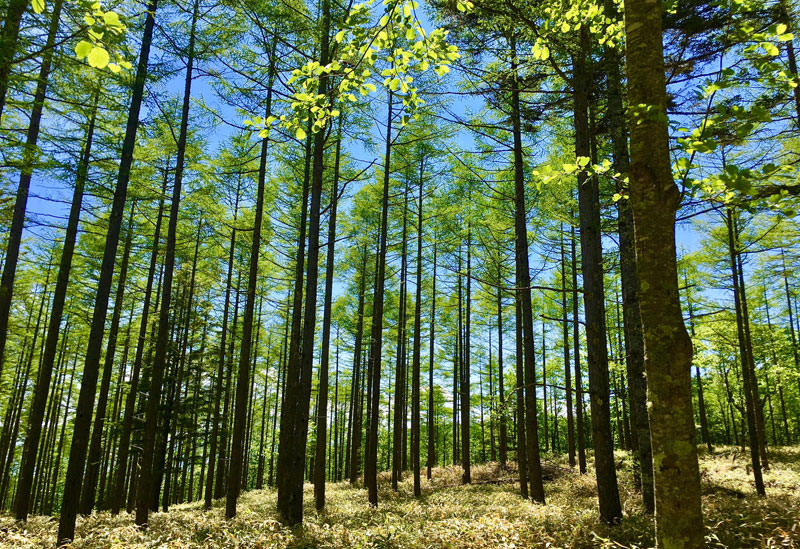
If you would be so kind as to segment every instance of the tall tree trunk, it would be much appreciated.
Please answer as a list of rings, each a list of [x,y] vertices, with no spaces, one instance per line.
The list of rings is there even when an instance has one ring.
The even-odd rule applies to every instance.
[[[517,461],[521,495],[526,501],[529,497],[528,484],[527,445],[525,423],[525,385],[524,366],[523,325],[520,292],[516,291],[515,296],[515,311],[516,371],[516,403]]]
[[[577,241],[574,224],[570,229],[571,261],[571,272],[573,289],[572,294],[573,331],[575,395],[577,446],[579,469],[580,474],[586,474],[587,470],[585,445],[584,412],[584,406],[582,380],[582,372],[580,356],[580,334],[578,286],[577,279],[577,258],[576,245]]]
[[[35,456],[42,430],[42,426],[58,345],[66,297],[80,217],[85,186],[87,180],[96,120],[100,89],[98,85],[93,96],[91,113],[78,166],[76,179],[53,298],[44,350],[29,411],[28,428],[19,469],[16,492],[17,511],[16,516],[18,520],[24,520],[30,508],[30,493],[35,463]]]
[[[125,502],[125,483],[128,478],[127,467],[131,435],[133,428],[134,416],[142,361],[149,323],[150,304],[160,244],[161,225],[163,216],[165,197],[169,171],[169,161],[167,161],[162,188],[159,198],[159,203],[155,226],[147,280],[141,314],[139,331],[128,393],[124,410],[117,458],[116,475],[111,503],[111,513],[117,515]]]
[[[336,148],[334,170],[330,199],[325,279],[325,290],[323,311],[321,352],[318,389],[320,398],[316,419],[316,445],[314,483],[315,506],[318,511],[323,509],[325,504],[326,462],[326,453],[328,402],[328,377],[330,346],[330,337],[335,256],[336,223],[338,183],[340,160],[342,129],[342,120],[340,117]]]
[[[701,547],[705,544],[700,501],[700,483],[692,407],[691,376],[692,346],[684,325],[679,299],[675,242],[675,216],[680,203],[680,193],[672,178],[666,107],[666,91],[662,37],[663,8],[649,0],[629,0],[625,5],[625,16],[629,104],[636,106],[632,111],[630,193],[634,217],[636,257],[639,280],[639,301],[645,345],[645,366],[648,388],[648,406],[653,454],[656,522],[656,542],[658,547]],[[639,105],[647,105],[647,112],[638,109]]]
[[[77,405],[63,494],[57,541],[59,545],[74,539],[75,523],[85,462],[99,371],[99,365],[109,297],[132,163],[141,106],[158,0],[150,0],[143,35],[123,144],[117,183],[113,199],[94,307],[81,385]]]
[[[507,462],[507,451],[508,443],[506,410],[507,404],[505,395],[503,361],[503,310],[502,293],[503,279],[501,273],[499,263],[498,266],[497,291],[497,321],[498,343],[497,347],[499,406],[499,459],[501,467],[505,467]]]
[[[363,420],[362,394],[361,385],[362,387],[363,368],[361,360],[364,321],[365,291],[367,273],[366,269],[368,256],[366,241],[362,247],[362,261],[360,275],[357,320],[354,347],[353,383],[354,393],[353,397],[352,440],[350,451],[350,483],[355,484],[360,475],[361,466],[362,426]]]
[[[411,436],[411,457],[413,474],[414,496],[421,497],[420,452],[421,446],[420,409],[421,344],[421,313],[422,291],[422,274],[423,266],[422,249],[424,168],[425,160],[424,156],[420,159],[419,176],[419,192],[417,208],[417,251],[415,308],[414,317],[414,334],[412,354]]]
[[[567,432],[568,459],[570,467],[575,467],[575,434],[573,413],[571,367],[570,352],[569,324],[568,319],[567,296],[566,279],[567,275],[566,266],[566,258],[564,242],[564,229],[562,223],[560,227],[560,245],[561,279],[562,328],[563,344],[565,390],[566,396]]]
[[[284,521],[291,525],[302,523],[303,478],[306,449],[313,360],[318,274],[320,211],[324,165],[324,151],[328,122],[315,132],[310,206],[309,210],[307,267],[302,337],[302,350],[296,344],[294,352],[290,353],[287,374],[287,397],[284,407],[291,409],[292,426],[284,431],[282,417],[281,440],[279,451],[279,463],[278,510]],[[322,0],[320,64],[324,66],[329,62],[330,0]],[[328,77],[322,76],[319,81],[318,95],[327,96],[329,83]]]
[[[28,0],[10,0],[8,4],[3,26],[0,35],[0,122],[2,119],[2,114],[6,99],[13,60],[14,55],[17,49],[17,43],[22,17],[28,5]]]
[[[56,37],[63,0],[53,0],[53,12],[50,18],[45,48],[41,61],[23,153],[21,172],[15,198],[11,224],[9,228],[6,252],[0,284],[0,380],[2,380],[5,350],[9,327],[9,319],[16,271],[21,243],[30,184],[38,152],[37,146],[53,55]],[[12,0],[9,5],[5,24],[0,35],[0,43],[9,48],[1,48],[0,59],[0,117],[5,98],[9,66],[15,50],[20,18],[28,1],[21,4],[18,0]],[[17,516],[21,521],[26,518],[27,512]]]
[[[393,93],[389,90],[383,181],[379,243],[379,249],[376,260],[376,274],[368,365],[368,379],[369,391],[367,445],[365,456],[365,481],[368,491],[368,501],[373,508],[378,505],[377,473],[378,430],[380,398],[380,386],[385,278],[387,243],[390,176],[393,110]]]
[[[393,491],[398,491],[398,482],[401,478],[403,469],[402,462],[404,442],[403,437],[403,427],[407,421],[404,411],[407,393],[406,384],[406,329],[407,319],[406,315],[407,305],[407,264],[408,190],[408,182],[406,181],[404,192],[403,223],[402,224],[399,305],[397,331],[394,399],[395,403],[392,445],[392,468],[391,479]]]
[[[233,518],[236,514],[237,502],[241,488],[245,456],[244,451],[244,444],[248,405],[248,391],[250,384],[250,366],[252,339],[252,333],[258,278],[258,269],[264,202],[269,138],[265,137],[261,143],[260,161],[258,174],[256,204],[248,278],[248,282],[239,359],[239,365],[234,413],[234,423],[230,463],[226,496],[226,518]],[[275,47],[273,44],[270,61],[265,119],[271,116],[273,82],[275,77]]]
[[[600,222],[599,184],[596,177],[590,177],[584,168],[578,174],[578,196],[586,330],[591,419],[600,516],[603,521],[613,524],[621,519],[622,513],[617,484],[610,419],[610,399],[607,342],[605,332],[606,327],[603,276],[602,237]],[[575,135],[576,157],[580,160],[590,158],[589,102],[591,77],[586,67],[589,47],[588,29],[582,25],[579,31],[580,50],[573,60]]]
[[[727,210],[726,220],[732,285],[734,297],[740,362],[742,371],[742,380],[746,421],[750,450],[751,463],[756,491],[759,495],[765,495],[765,488],[762,475],[762,466],[759,449],[757,421],[755,408],[759,405],[757,398],[757,392],[754,388],[754,375],[750,368],[745,328],[744,289],[740,284],[738,257],[738,232],[736,226],[736,214],[730,206]]]
[[[436,308],[436,280],[437,258],[437,243],[434,237],[433,248],[432,285],[431,296],[431,309],[429,343],[428,396],[428,403],[427,424],[428,432],[427,455],[427,479],[431,481],[432,475],[432,469],[436,462],[435,410],[435,396],[434,373],[435,351],[435,330]]]
[[[188,46],[187,63],[180,128],[177,146],[177,156],[165,251],[164,276],[154,361],[151,369],[150,384],[146,407],[142,452],[138,479],[135,523],[141,527],[147,527],[153,481],[153,464],[163,379],[166,366],[170,321],[170,309],[175,259],[175,251],[183,174],[184,170],[194,61],[195,33],[199,7],[199,0],[195,0]]]
[[[135,199],[131,205],[128,226],[128,233],[125,240],[113,310],[100,388],[87,458],[87,462],[79,507],[79,512],[84,515],[89,515],[94,507],[96,491],[99,474],[102,446],[107,403],[113,369],[113,364],[116,352],[117,340],[125,293],[129,261],[134,228],[134,215],[136,204]]]
[[[530,495],[534,501],[544,503],[544,493],[540,459],[539,455],[538,422],[536,415],[535,370],[535,356],[533,334],[533,317],[530,287],[531,285],[529,264],[527,230],[527,212],[525,196],[524,165],[521,134],[520,95],[517,72],[516,46],[513,37],[510,42],[512,55],[511,68],[513,81],[512,94],[512,121],[515,191],[515,255],[517,292],[521,310],[526,402],[528,408],[525,420],[527,449],[527,461],[531,486]],[[523,390],[521,385],[517,390]]]
[[[650,430],[647,412],[647,389],[644,371],[644,343],[638,293],[638,279],[636,271],[636,253],[634,241],[634,228],[633,211],[629,199],[624,198],[617,201],[620,268],[622,291],[626,373],[629,387],[632,445],[635,471],[638,475],[644,508],[649,514],[654,511],[652,452],[650,440]],[[608,107],[606,117],[610,126],[614,169],[618,173],[628,175],[630,168],[630,162],[622,96],[622,78],[620,71],[622,60],[616,48],[608,46],[604,52],[604,67],[608,76]],[[606,1],[605,6],[608,11],[617,12],[613,2]],[[626,190],[619,186],[618,192],[623,195]]]

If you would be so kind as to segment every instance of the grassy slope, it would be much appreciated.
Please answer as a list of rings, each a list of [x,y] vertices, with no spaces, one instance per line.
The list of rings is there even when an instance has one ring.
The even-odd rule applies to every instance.
[[[319,515],[314,511],[311,485],[306,486],[306,521],[304,527],[293,531],[279,524],[275,511],[276,492],[269,490],[249,492],[242,497],[239,516],[230,523],[223,520],[224,503],[220,500],[210,512],[203,512],[199,504],[185,504],[152,516],[149,531],[136,531],[128,514],[115,517],[100,512],[79,521],[77,547],[165,547],[185,549],[191,547],[643,547],[652,545],[652,520],[640,514],[638,494],[633,491],[630,457],[618,452],[621,495],[626,516],[620,526],[610,528],[598,522],[593,474],[582,477],[565,468],[563,458],[546,462],[545,468],[550,478],[546,485],[547,505],[535,505],[521,500],[511,474],[487,465],[473,468],[473,486],[459,486],[460,468],[436,468],[432,483],[423,480],[423,499],[413,500],[410,477],[406,477],[398,494],[392,493],[384,475],[378,510],[368,509],[365,491],[342,483],[329,485],[327,510]],[[746,455],[732,448],[718,449],[714,456],[701,456],[708,547],[800,547],[800,447],[771,450],[773,469],[765,474],[768,496],[764,499],[756,498],[749,482]],[[0,546],[21,547],[53,547],[58,522],[49,517],[34,517],[26,524],[18,524],[9,516],[0,516]]]

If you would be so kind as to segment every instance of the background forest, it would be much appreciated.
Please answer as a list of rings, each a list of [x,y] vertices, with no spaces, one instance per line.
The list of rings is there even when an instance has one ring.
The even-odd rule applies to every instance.
[[[792,0],[505,0],[388,0],[358,4],[328,0],[156,0],[102,4],[80,0],[0,0],[0,246],[3,250],[0,298],[0,544],[275,546],[796,546],[800,521],[800,347],[798,335],[800,84],[794,47],[798,8]]]

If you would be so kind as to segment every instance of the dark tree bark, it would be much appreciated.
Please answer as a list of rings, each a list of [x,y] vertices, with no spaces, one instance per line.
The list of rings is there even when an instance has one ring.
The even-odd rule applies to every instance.
[[[2,114],[6,100],[9,83],[9,78],[14,55],[17,49],[17,44],[21,21],[24,13],[28,6],[28,0],[10,0],[8,4],[0,37],[0,121],[2,118]],[[52,51],[52,44],[51,47],[48,51]]]
[[[515,303],[516,357],[515,361],[516,365],[516,422],[517,444],[517,461],[520,484],[520,489],[522,497],[527,500],[529,496],[528,487],[527,446],[525,423],[525,386],[524,367],[523,324],[519,292],[515,292]]]
[[[82,381],[78,399],[65,481],[57,541],[59,546],[74,539],[75,524],[94,404],[105,323],[116,255],[131,169],[148,62],[158,0],[150,0],[132,92],[116,187],[113,199],[91,324]]]
[[[471,484],[471,443],[470,439],[471,417],[471,407],[470,403],[471,389],[470,381],[471,327],[471,229],[468,228],[467,241],[465,315],[460,378],[460,384],[461,440],[462,484]]]
[[[755,406],[759,406],[757,390],[754,386],[755,380],[754,372],[751,371],[745,328],[745,305],[744,288],[740,285],[738,257],[738,232],[736,226],[736,217],[733,208],[728,207],[726,218],[731,276],[735,305],[739,354],[742,372],[742,380],[745,408],[744,413],[746,421],[750,450],[751,463],[756,491],[761,496],[765,495],[765,488],[762,473],[762,463],[760,458],[756,412]]]
[[[2,380],[5,350],[8,335],[10,310],[13,297],[14,283],[22,236],[30,184],[38,153],[37,143],[39,135],[45,100],[63,0],[54,0],[53,5],[53,12],[50,18],[45,48],[40,65],[24,147],[20,176],[15,198],[11,224],[8,230],[8,238],[0,285],[0,380]],[[10,65],[15,50],[21,15],[27,5],[27,1],[12,0],[9,5],[5,23],[0,35],[0,42],[4,47],[0,49],[0,117],[5,98]],[[17,513],[19,519],[24,520],[28,514],[26,509],[24,514]]]
[[[505,395],[503,362],[504,358],[503,353],[503,313],[502,290],[503,281],[500,270],[500,266],[498,264],[497,305],[497,322],[498,344],[497,357],[498,355],[498,380],[499,402],[499,459],[501,467],[505,467],[507,462],[507,451],[508,443],[506,410],[507,404]]]
[[[335,256],[336,222],[339,168],[340,164],[342,119],[340,117],[335,157],[334,171],[330,199],[325,279],[325,289],[323,311],[321,353],[318,390],[319,394],[319,402],[316,419],[316,438],[314,484],[315,506],[318,511],[323,509],[325,504],[326,463],[326,454],[328,402],[328,379],[330,344],[330,337]]]
[[[199,0],[195,0],[188,47],[186,72],[180,128],[177,146],[177,156],[165,250],[164,273],[155,355],[151,371],[149,393],[147,399],[142,451],[137,484],[137,499],[135,523],[142,528],[147,526],[150,507],[150,498],[153,488],[153,465],[163,380],[166,364],[170,325],[170,309],[175,259],[175,251],[183,174],[185,166],[185,157],[192,86],[196,24],[198,15]]]
[[[654,510],[652,451],[646,401],[646,379],[644,375],[644,344],[638,294],[638,278],[636,272],[636,254],[634,242],[634,230],[633,211],[629,200],[623,198],[617,202],[620,265],[622,292],[626,371],[628,380],[630,404],[631,433],[635,472],[638,477],[645,510],[651,514]],[[616,173],[629,174],[630,163],[622,97],[621,57],[615,48],[607,47],[604,53],[605,60],[604,67],[608,76],[608,105],[606,117],[610,126],[614,169]],[[606,9],[616,10],[612,2],[606,2]],[[616,191],[623,195],[625,190],[620,188]]]
[[[605,331],[606,326],[603,279],[602,236],[600,222],[599,181],[582,169],[578,174],[578,194],[584,301],[586,329],[591,419],[600,516],[603,521],[613,524],[621,519],[622,513],[617,484],[610,419],[610,399],[607,345]],[[574,71],[573,75],[576,158],[588,160],[590,156],[589,101],[589,89],[591,78],[586,66],[589,47],[588,29],[582,25],[580,31],[580,51],[573,59]]]
[[[421,495],[420,460],[421,439],[420,416],[421,335],[422,272],[423,268],[422,248],[423,232],[423,182],[425,159],[423,155],[420,159],[419,176],[419,191],[417,209],[417,245],[416,286],[414,320],[414,334],[412,354],[411,437],[411,464],[413,472],[414,494],[417,498]]]
[[[353,386],[355,391],[352,397],[353,402],[352,427],[352,441],[350,451],[350,483],[355,484],[360,476],[362,451],[362,426],[363,422],[362,389],[363,368],[361,361],[364,320],[365,292],[367,273],[366,269],[368,256],[366,241],[362,247],[362,260],[359,284],[359,295],[356,331],[354,346]]]
[[[241,487],[245,456],[244,451],[244,444],[248,405],[248,391],[250,384],[250,366],[252,339],[252,333],[258,278],[258,268],[263,216],[269,137],[262,139],[258,177],[255,215],[249,265],[248,282],[239,359],[239,368],[236,389],[233,436],[231,452],[231,457],[226,495],[226,518],[233,518],[236,514],[236,507]],[[273,82],[275,77],[275,46],[273,46],[270,58],[265,118],[271,116]]]
[[[431,481],[432,475],[432,468],[436,462],[435,408],[434,361],[435,363],[435,330],[436,308],[436,281],[437,259],[437,243],[434,238],[433,249],[433,257],[431,303],[430,332],[429,336],[428,403],[427,423],[428,433],[427,456],[427,479]]]
[[[368,365],[368,380],[369,392],[367,442],[364,473],[370,506],[376,507],[378,503],[377,480],[377,465],[378,431],[380,396],[380,377],[382,345],[385,275],[387,243],[389,198],[393,110],[393,92],[388,93],[388,107],[383,178],[383,191],[381,207],[381,224],[378,243],[379,249],[376,260],[376,274]]]
[[[511,65],[513,81],[512,94],[512,110],[515,195],[515,258],[517,293],[521,310],[525,381],[525,395],[528,408],[525,420],[527,451],[527,462],[531,487],[530,495],[533,500],[541,503],[545,502],[539,450],[537,410],[535,388],[535,356],[533,334],[533,318],[530,288],[531,284],[529,265],[527,229],[527,212],[525,196],[524,165],[521,134],[520,95],[517,72],[516,47],[513,38],[510,42],[512,56]],[[517,390],[522,390],[520,385]]]
[[[58,272],[43,354],[29,411],[28,428],[19,469],[16,492],[17,520],[24,520],[30,508],[30,493],[35,463],[35,455],[41,435],[47,397],[50,391],[50,384],[56,357],[66,297],[80,217],[85,186],[87,179],[97,113],[97,108],[100,90],[99,85],[94,93],[91,113],[78,166],[76,179]]]
[[[124,245],[113,310],[100,387],[91,438],[87,457],[87,461],[78,513],[89,515],[94,507],[98,479],[99,475],[106,410],[117,343],[119,327],[123,305],[134,227],[134,215],[136,204],[135,200],[131,203],[128,231]]]
[[[407,378],[406,371],[407,366],[406,357],[407,291],[407,238],[408,230],[408,182],[406,182],[404,193],[403,222],[402,226],[399,306],[397,332],[394,395],[395,408],[394,413],[394,423],[392,431],[392,470],[391,479],[393,491],[398,491],[398,482],[401,478],[404,467],[402,466],[404,444],[403,435],[403,428],[406,423],[406,415],[404,411],[407,395],[406,382]]]

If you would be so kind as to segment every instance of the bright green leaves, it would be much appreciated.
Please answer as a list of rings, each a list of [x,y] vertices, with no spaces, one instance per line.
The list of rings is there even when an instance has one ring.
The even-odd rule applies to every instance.
[[[353,5],[343,27],[334,36],[337,43],[339,58],[325,65],[314,60],[293,71],[288,83],[294,88],[291,103],[294,116],[282,117],[280,125],[293,132],[299,140],[310,120],[313,133],[323,129],[331,118],[339,115],[339,110],[333,107],[336,102],[356,103],[359,99],[377,90],[377,85],[367,80],[374,77],[376,65],[384,62],[386,67],[380,71],[383,86],[402,98],[404,114],[402,121],[409,120],[423,103],[414,84],[414,74],[427,71],[431,68],[441,77],[449,71],[449,65],[460,57],[457,48],[447,42],[447,31],[438,29],[428,32],[422,27],[416,15],[418,4],[415,0],[383,0],[383,13],[376,21],[373,11],[374,0],[367,0],[363,3]],[[329,78],[328,94],[318,94],[321,78]],[[466,11],[472,9],[472,1],[458,0],[459,10]]]
[[[545,2],[541,9],[544,19],[537,31],[538,37],[532,48],[533,57],[537,60],[547,60],[550,56],[550,48],[548,44],[563,42],[565,36],[574,33],[585,27],[597,43],[611,47],[622,43],[624,32],[624,24],[622,18],[614,15],[607,14],[604,3],[596,0],[581,0],[569,3],[568,9],[560,2]],[[614,0],[616,7],[615,12],[621,13],[622,0]]]
[[[105,68],[109,63],[110,57],[108,52],[102,47],[94,46],[91,50],[88,56],[87,60],[90,66],[101,69]]]
[[[45,4],[44,0],[32,0],[32,7],[35,13],[40,14],[44,11],[45,5]]]
[[[116,55],[116,62],[111,62],[111,55],[108,50],[107,37],[112,37],[123,34],[126,29],[118,14],[113,11],[104,11],[99,2],[93,2],[90,7],[90,11],[85,14],[83,20],[87,27],[87,39],[80,40],[74,48],[77,59],[85,59],[92,68],[103,69],[107,68],[116,74],[123,69],[128,69],[132,67],[131,63],[123,59],[120,55]]]

